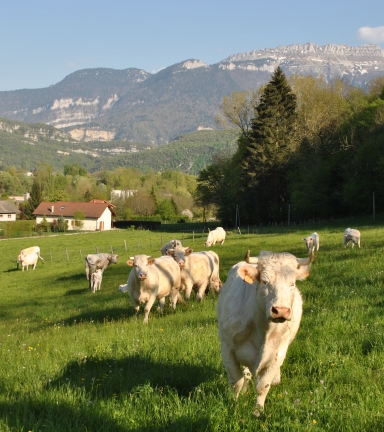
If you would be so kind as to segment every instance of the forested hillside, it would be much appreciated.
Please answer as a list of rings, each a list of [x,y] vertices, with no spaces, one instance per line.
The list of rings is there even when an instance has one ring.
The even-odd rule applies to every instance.
[[[12,166],[29,171],[34,171],[40,162],[44,162],[50,165],[55,171],[62,171],[65,165],[77,163],[90,172],[106,169],[112,170],[118,167],[135,167],[145,172],[151,169],[155,171],[165,171],[170,169],[196,175],[207,165],[212,162],[212,155],[219,151],[234,152],[235,148],[236,135],[232,133],[218,130],[214,131],[200,131],[180,136],[173,142],[163,147],[153,147],[148,144],[125,141],[99,141],[84,143],[72,139],[65,133],[51,126],[40,124],[29,124],[0,118],[0,169]]]

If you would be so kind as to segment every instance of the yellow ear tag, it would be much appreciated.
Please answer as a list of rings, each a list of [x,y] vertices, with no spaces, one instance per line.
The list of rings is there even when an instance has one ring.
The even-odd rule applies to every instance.
[[[246,283],[251,284],[254,282],[252,278],[250,276],[246,275],[245,274],[244,280]]]

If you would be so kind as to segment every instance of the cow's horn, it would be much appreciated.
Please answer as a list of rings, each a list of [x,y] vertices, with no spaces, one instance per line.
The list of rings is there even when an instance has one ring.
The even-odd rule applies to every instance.
[[[258,257],[250,257],[250,250],[247,250],[247,252],[245,256],[245,261],[250,264],[257,264],[258,262]]]
[[[299,267],[302,266],[309,265],[313,262],[314,258],[314,251],[312,250],[308,258],[296,258],[298,262]]]

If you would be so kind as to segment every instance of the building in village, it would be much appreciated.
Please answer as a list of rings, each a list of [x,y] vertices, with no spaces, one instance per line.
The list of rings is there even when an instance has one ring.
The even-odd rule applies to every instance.
[[[114,205],[107,201],[101,200],[93,200],[89,202],[70,202],[66,201],[50,202],[41,202],[32,214],[36,217],[36,224],[40,224],[45,217],[48,222],[56,224],[61,216],[67,221],[68,226],[68,230],[79,229],[76,225],[76,220],[75,216],[76,212],[81,212],[85,216],[82,222],[81,230],[94,231],[99,231],[110,230],[113,226],[113,217],[116,216]]]
[[[16,221],[16,216],[21,213],[19,209],[9,201],[0,201],[0,222],[5,221]]]

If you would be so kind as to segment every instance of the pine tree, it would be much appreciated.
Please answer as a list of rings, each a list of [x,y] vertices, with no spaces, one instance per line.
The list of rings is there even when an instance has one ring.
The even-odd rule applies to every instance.
[[[32,185],[30,198],[28,200],[25,206],[24,207],[24,217],[27,219],[34,219],[33,213],[34,211],[42,201],[43,200],[40,181],[35,176],[35,178]]]
[[[240,182],[242,191],[245,195],[243,206],[246,218],[250,222],[257,217],[266,220],[277,220],[281,218],[287,198],[287,193],[284,168],[295,148],[295,143],[293,138],[296,115],[296,97],[292,92],[290,87],[282,70],[279,66],[275,71],[270,81],[266,86],[258,104],[255,108],[256,117],[252,121],[252,129],[249,136],[242,136],[239,140],[239,148],[238,152],[241,156]]]

